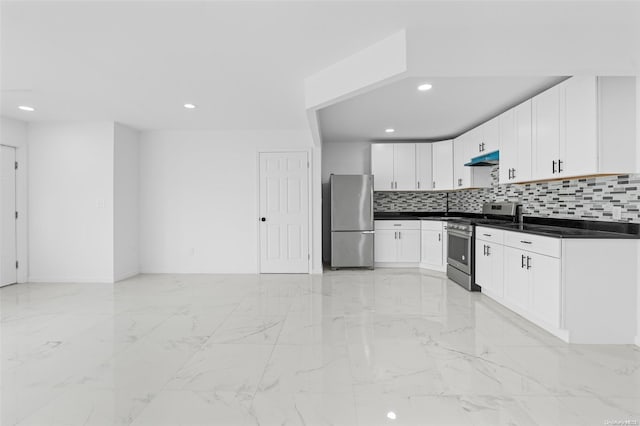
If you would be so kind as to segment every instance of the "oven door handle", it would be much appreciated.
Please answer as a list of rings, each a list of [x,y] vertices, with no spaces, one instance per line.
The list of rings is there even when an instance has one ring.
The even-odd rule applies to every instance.
[[[446,231],[448,231],[448,235],[452,235],[465,238],[471,238],[472,236],[472,232],[468,232],[455,230],[451,228],[450,228]]]

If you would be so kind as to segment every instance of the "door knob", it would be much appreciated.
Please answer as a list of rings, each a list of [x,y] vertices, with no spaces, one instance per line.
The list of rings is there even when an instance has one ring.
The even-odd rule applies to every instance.
[[[266,221],[266,218],[265,217],[261,217],[261,221],[264,222]]]

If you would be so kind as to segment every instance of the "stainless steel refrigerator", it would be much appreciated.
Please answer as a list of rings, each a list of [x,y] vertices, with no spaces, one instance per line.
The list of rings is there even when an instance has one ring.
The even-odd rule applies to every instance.
[[[331,204],[331,268],[364,267],[373,269],[374,261],[373,175],[331,175],[330,180]]]

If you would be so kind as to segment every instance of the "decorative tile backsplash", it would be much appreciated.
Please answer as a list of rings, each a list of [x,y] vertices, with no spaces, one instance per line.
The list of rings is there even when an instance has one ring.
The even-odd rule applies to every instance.
[[[374,192],[374,212],[388,212],[409,211],[434,212],[446,210],[447,202],[447,192]]]
[[[448,200],[449,211],[472,212],[481,212],[482,204],[491,201],[520,201],[523,206],[523,214],[530,216],[609,221],[619,221],[613,219],[613,207],[621,207],[621,222],[640,223],[640,175],[627,175],[581,178],[523,184],[498,184],[498,166],[494,166],[491,172],[493,186],[489,188],[432,193],[412,192],[376,192],[374,198],[374,210],[378,212],[419,211],[444,211]]]

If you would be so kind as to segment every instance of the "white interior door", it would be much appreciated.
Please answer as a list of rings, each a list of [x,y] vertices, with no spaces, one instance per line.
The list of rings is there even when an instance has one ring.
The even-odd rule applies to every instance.
[[[16,183],[15,160],[15,148],[12,147],[0,146],[0,286],[12,284],[17,282],[17,271],[16,267],[17,255],[16,232]]]
[[[259,163],[260,171],[260,192],[259,196],[260,210],[260,273],[309,273],[309,240],[308,233],[309,221],[308,166],[307,152],[279,152],[277,153],[260,153]]]

